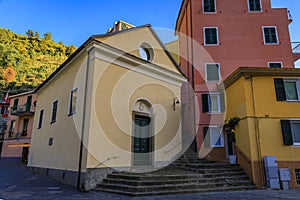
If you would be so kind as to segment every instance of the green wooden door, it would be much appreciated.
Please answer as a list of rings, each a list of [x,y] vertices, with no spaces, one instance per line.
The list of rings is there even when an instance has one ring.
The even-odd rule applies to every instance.
[[[134,121],[134,125],[133,146],[133,165],[135,166],[139,166],[152,165],[152,158],[153,142],[153,138],[151,135],[151,118],[146,116],[142,116],[136,115]]]

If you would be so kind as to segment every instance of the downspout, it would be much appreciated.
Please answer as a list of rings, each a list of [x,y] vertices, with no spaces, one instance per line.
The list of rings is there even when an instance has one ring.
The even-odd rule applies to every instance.
[[[257,148],[259,163],[259,167],[262,174],[261,175],[261,183],[263,184],[265,180],[264,179],[264,175],[263,177],[264,171],[262,163],[261,145],[260,140],[259,122],[259,118],[256,116],[256,112],[255,99],[254,94],[253,77],[251,76],[248,78],[250,79],[250,83],[252,96],[253,116],[254,116],[253,120],[254,119],[255,132],[257,144]]]
[[[88,86],[89,72],[89,66],[90,52],[88,52],[87,66],[86,68],[85,81],[84,96],[83,109],[82,124],[81,131],[80,146],[79,159],[78,168],[77,185],[77,189],[81,189],[80,185],[81,179],[82,163],[83,149],[84,145],[83,141],[84,137],[85,123],[86,111],[87,93]]]
[[[193,24],[192,5],[192,1],[194,0],[191,0],[190,3],[190,17],[191,25],[190,23],[191,33],[191,52],[191,56],[192,74],[192,78],[193,98],[193,120],[193,126],[195,133],[195,139],[193,143],[194,143],[194,151],[197,152],[198,152],[197,137],[196,125],[197,127],[196,118],[195,108],[196,110],[195,101],[195,95],[194,97],[195,91],[195,87],[194,70],[194,56],[193,39],[194,41],[193,34]]]

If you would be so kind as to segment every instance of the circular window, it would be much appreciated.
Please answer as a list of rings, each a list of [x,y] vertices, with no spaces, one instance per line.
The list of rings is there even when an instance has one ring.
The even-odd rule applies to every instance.
[[[142,43],[140,47],[139,48],[139,52],[140,56],[142,59],[147,61],[150,62],[152,61],[154,56],[154,52],[152,48],[149,44],[145,43]]]

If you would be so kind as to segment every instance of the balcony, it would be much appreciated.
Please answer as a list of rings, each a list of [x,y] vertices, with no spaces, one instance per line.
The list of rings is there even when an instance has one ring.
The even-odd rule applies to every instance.
[[[288,19],[291,23],[293,20],[293,18],[291,13],[290,10],[287,10]]]
[[[12,106],[10,110],[11,115],[20,116],[29,116],[34,115],[35,109],[34,111],[34,107],[31,103],[31,105],[25,104],[26,105],[16,106]]]
[[[292,42],[292,50],[294,58],[294,62],[296,62],[300,57],[300,42]]]

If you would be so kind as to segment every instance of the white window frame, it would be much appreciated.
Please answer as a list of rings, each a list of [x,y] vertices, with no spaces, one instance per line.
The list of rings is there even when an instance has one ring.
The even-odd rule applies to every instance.
[[[214,0],[214,1],[215,9],[214,7],[215,11],[213,12],[205,12],[204,9],[204,0],[202,0],[202,13],[207,14],[216,14],[217,12],[216,0]]]
[[[281,64],[281,68],[283,68],[283,63],[280,61],[270,61],[272,62],[268,62],[268,68],[270,68],[270,64],[275,63],[280,63]]]
[[[261,0],[260,1],[260,6],[261,10],[259,11],[251,11],[250,9],[250,5],[249,0],[247,0],[248,8],[248,12],[253,13],[259,13],[263,12],[263,9]]]
[[[291,126],[292,126],[293,123],[299,123],[300,125],[300,119],[289,119],[290,123]],[[300,146],[300,142],[294,142],[294,138],[293,141],[293,145],[296,146]],[[293,127],[291,127],[291,132],[292,130],[292,128]],[[292,132],[292,136],[293,136],[293,132]]]
[[[205,63],[205,78],[206,82],[220,82],[221,80],[220,64],[221,63]],[[208,77],[207,74],[208,76],[207,71],[208,71],[207,68],[208,65],[218,65],[218,72],[219,80],[208,80]]]
[[[70,91],[69,98],[69,103],[68,112],[68,116],[71,116],[76,114],[77,112],[78,98],[78,87],[75,88]],[[77,92],[77,96],[76,100],[75,111],[73,112],[69,112],[71,111],[72,103],[72,95],[75,90]]]
[[[208,101],[208,109],[209,109],[208,113],[213,114],[218,113],[222,113],[221,108],[221,93],[214,92],[216,93],[206,93],[210,96],[208,97],[209,99],[211,95],[212,96],[217,96],[218,98],[218,110],[216,111],[211,111],[210,101]]]
[[[262,31],[264,44],[267,45],[278,45],[279,44],[279,40],[277,28],[276,26],[262,26]],[[264,29],[266,28],[275,28],[276,37],[277,41],[276,43],[266,43],[265,33]]]
[[[204,41],[204,46],[219,46],[219,34],[218,27],[203,27],[203,31]],[[215,44],[206,44],[206,35],[205,30],[208,29],[214,29],[212,28],[216,29],[216,31],[217,43]]]
[[[224,143],[224,136],[222,127],[218,126],[210,126],[208,127],[209,131],[209,135],[210,147],[214,147],[215,149],[215,147],[219,148],[223,148],[225,146]],[[213,144],[213,140],[210,133],[211,133],[210,130],[212,128],[216,128],[220,130],[220,136],[219,136],[221,144],[219,145]]]
[[[284,83],[287,82],[295,82],[296,84],[297,93],[298,97],[298,100],[287,100],[286,98],[286,101],[291,102],[299,102],[300,100],[300,79],[284,79]]]

